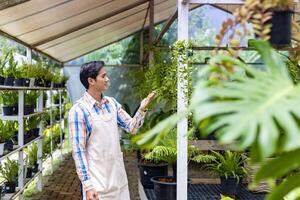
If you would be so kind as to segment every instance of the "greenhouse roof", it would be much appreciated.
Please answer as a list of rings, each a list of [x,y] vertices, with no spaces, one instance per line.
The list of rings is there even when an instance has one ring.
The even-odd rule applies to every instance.
[[[40,51],[61,62],[65,62],[81,56],[131,35],[144,28],[149,26],[149,18],[147,13],[149,6],[149,0],[53,0],[45,2],[45,0],[22,0],[16,5],[8,6],[0,11],[0,29],[1,33],[14,39],[36,50]],[[154,0],[154,24],[167,19],[174,14],[176,10],[177,0]],[[219,4],[218,7],[231,12],[239,5],[229,5]]]

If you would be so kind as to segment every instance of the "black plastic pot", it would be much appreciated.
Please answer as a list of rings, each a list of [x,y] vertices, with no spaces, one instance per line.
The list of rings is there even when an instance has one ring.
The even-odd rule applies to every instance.
[[[44,81],[40,79],[35,79],[35,81],[34,86],[43,87],[44,87]]]
[[[24,79],[24,83],[23,81],[24,85],[24,86],[29,87],[30,85],[30,79]]]
[[[141,161],[138,165],[139,167],[140,179],[143,186],[143,187],[148,188],[154,188],[154,185],[152,181],[151,180],[152,177],[161,176],[167,176],[168,174],[168,163],[155,164],[151,163],[141,163]]]
[[[16,78],[14,82],[14,86],[24,86],[24,78]]]
[[[34,113],[34,105],[24,105],[24,115],[28,115],[29,114]]]
[[[171,176],[163,176],[159,177],[152,177],[151,180],[154,184],[154,191],[156,198],[156,200],[176,200],[176,185],[177,185],[176,181],[174,182],[165,182],[160,180],[163,179],[170,179],[176,180]],[[188,179],[188,185],[192,182],[190,181],[192,180]]]
[[[31,135],[35,137],[38,137],[39,135],[39,128],[35,128],[31,130]]]
[[[12,151],[13,149],[13,141],[11,140],[7,140],[9,141],[6,141],[4,145],[4,149],[8,151]]]
[[[27,167],[26,178],[31,178],[33,175],[33,171],[31,167]]]
[[[290,46],[291,44],[291,32],[292,12],[291,10],[288,10],[284,11],[274,11],[273,14],[271,21],[272,26],[271,28],[270,37],[270,42],[273,46],[277,47],[281,47]]]
[[[51,81],[46,81],[45,84],[45,86],[50,88],[51,86]]]
[[[4,82],[5,78],[1,76],[0,77],[0,85],[4,85]]]
[[[7,116],[17,115],[18,113],[18,106],[3,106],[3,114]]]
[[[33,166],[32,171],[34,174],[38,172],[38,167],[39,165],[37,163]]]
[[[4,84],[4,85],[9,86],[14,86],[14,80],[16,80],[12,77],[7,77],[6,79],[5,77]]]
[[[235,196],[237,193],[239,184],[237,183],[239,183],[237,179],[235,178],[227,178],[227,179],[224,177],[220,177],[221,181],[221,194],[227,195],[230,196]]]
[[[15,192],[16,184],[15,182],[10,182],[12,183],[8,182],[5,182],[5,192],[8,193],[14,193]]]

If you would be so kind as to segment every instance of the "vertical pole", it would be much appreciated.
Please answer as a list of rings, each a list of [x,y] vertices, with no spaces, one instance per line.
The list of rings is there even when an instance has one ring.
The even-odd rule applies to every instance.
[[[52,131],[53,125],[53,109],[52,98],[53,94],[53,90],[51,87],[50,94],[50,151],[51,167],[51,174],[53,174],[53,135]]]
[[[140,35],[140,62],[139,62],[141,66],[143,63],[144,54],[144,50],[143,43],[144,43],[143,38],[143,32],[145,31],[141,30]]]
[[[31,49],[27,47],[26,50],[27,62],[30,64],[32,64],[32,50]]]
[[[153,64],[154,60],[154,54],[152,48],[153,48],[154,34],[154,0],[149,0],[149,10],[150,8],[149,17],[149,49],[150,47],[149,52],[149,66],[150,68]]]
[[[43,142],[43,138],[41,138],[37,141],[38,149],[37,155],[38,161],[38,168],[40,172],[43,168],[42,163]],[[38,100],[38,112],[42,112],[43,110],[43,92],[44,91],[40,90],[40,94]],[[42,173],[41,173],[38,175],[37,186],[38,191],[42,191],[43,184],[42,181]],[[39,124],[39,136],[43,135],[43,124],[42,119]]]
[[[60,127],[60,145],[61,153],[60,158],[62,162],[62,154],[63,148],[62,144],[63,146],[62,131],[62,127],[61,123],[62,117],[62,101],[61,97],[62,99],[61,91],[62,93],[61,89],[58,90],[59,94],[59,103],[60,119],[59,123]]]
[[[187,123],[187,118],[183,118],[177,125],[177,200],[187,200],[187,134],[188,130]],[[187,108],[187,99],[186,95],[187,87],[187,80],[183,80],[183,75],[182,74],[184,70],[187,66],[181,63],[179,57],[178,64],[178,82],[177,87],[178,91],[177,96],[177,112],[180,113]],[[182,0],[178,0],[178,40],[188,40],[188,22],[189,4]]]
[[[23,90],[19,90],[18,93],[18,125],[19,123],[18,132],[18,144],[19,146],[23,146],[24,144],[24,92]],[[18,162],[19,166],[18,181],[18,186],[19,188],[23,188],[24,184],[24,156],[23,149],[18,152]],[[22,200],[23,198],[21,193],[19,196],[19,199]]]

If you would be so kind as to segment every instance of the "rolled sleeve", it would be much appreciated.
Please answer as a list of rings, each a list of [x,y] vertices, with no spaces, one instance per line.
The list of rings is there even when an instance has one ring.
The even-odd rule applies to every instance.
[[[117,109],[117,122],[119,127],[123,129],[127,132],[129,132],[133,134],[137,133],[138,129],[142,126],[146,112],[144,112],[140,110],[138,110],[133,118],[129,115],[115,99],[113,99],[114,102]]]

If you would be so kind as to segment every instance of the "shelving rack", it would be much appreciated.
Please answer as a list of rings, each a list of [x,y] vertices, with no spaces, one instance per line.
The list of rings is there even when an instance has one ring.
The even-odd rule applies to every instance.
[[[23,199],[22,193],[27,186],[34,180],[37,178],[37,188],[40,192],[43,187],[42,179],[43,163],[42,157],[43,153],[43,125],[42,120],[39,124],[39,136],[28,143],[24,144],[24,118],[31,117],[42,114],[46,112],[43,108],[43,91],[50,91],[49,100],[50,98],[50,126],[52,127],[53,123],[52,108],[53,108],[52,99],[53,90],[57,90],[59,93],[59,97],[60,121],[61,122],[63,118],[62,113],[62,109],[61,92],[66,88],[60,88],[56,89],[43,87],[22,87],[4,86],[0,86],[0,91],[5,90],[11,90],[18,91],[18,115],[14,116],[8,116],[0,115],[0,119],[3,120],[17,121],[19,126],[18,127],[18,145],[14,146],[14,150],[0,157],[0,162],[1,162],[12,155],[18,152],[18,162],[19,166],[18,181],[18,186],[16,192],[13,194],[7,194],[1,199],[15,199],[18,197],[19,200]],[[38,146],[38,150],[37,154],[38,160],[38,172],[31,178],[27,179],[24,172],[25,171],[24,160],[24,148],[28,146],[34,142],[37,142]],[[28,115],[24,115],[24,93],[28,90],[35,90],[39,91],[38,104],[37,108],[37,112]],[[52,133],[50,130],[51,146],[50,156],[51,158],[51,173],[53,173],[53,142]],[[62,159],[62,142],[63,144],[62,135],[62,128],[60,128],[60,142],[61,154],[60,159]]]

